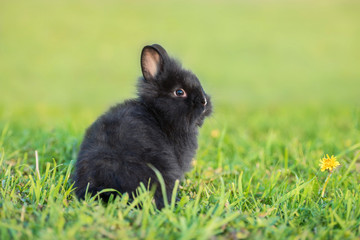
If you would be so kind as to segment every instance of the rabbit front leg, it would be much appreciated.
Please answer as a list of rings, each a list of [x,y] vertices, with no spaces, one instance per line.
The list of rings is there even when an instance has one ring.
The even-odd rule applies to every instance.
[[[154,196],[155,204],[156,202],[156,207],[159,209],[161,209],[165,207],[165,205],[170,205],[172,197],[174,186],[175,181],[171,180],[167,180],[169,181],[165,181],[165,185],[166,199],[163,195],[162,189],[160,184],[157,184],[156,189]],[[176,193],[175,193],[176,195],[178,194]]]

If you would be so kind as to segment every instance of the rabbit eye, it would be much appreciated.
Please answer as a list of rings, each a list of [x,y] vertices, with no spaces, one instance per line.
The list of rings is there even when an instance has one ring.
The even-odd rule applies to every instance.
[[[178,97],[186,97],[186,92],[182,89],[178,89],[174,91],[174,95]]]

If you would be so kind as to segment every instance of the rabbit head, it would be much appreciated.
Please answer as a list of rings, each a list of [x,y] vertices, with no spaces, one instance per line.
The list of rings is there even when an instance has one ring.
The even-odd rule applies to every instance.
[[[168,56],[167,52],[159,45],[156,44],[144,47],[141,54],[141,66],[143,77],[139,79],[138,90],[138,94],[142,102],[148,106],[164,121],[173,127],[180,126],[184,127],[201,126],[205,117],[211,114],[212,106],[210,98],[203,89],[196,75],[189,71],[182,68],[180,63],[174,59]]]

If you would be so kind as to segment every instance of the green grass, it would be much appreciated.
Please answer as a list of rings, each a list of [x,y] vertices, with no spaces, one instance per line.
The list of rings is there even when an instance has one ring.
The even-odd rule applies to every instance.
[[[67,1],[55,2],[37,1],[2,2],[0,9],[0,239],[135,239],[267,239],[352,239],[360,237],[360,107],[359,103],[360,75],[360,14],[360,4],[356,1],[194,1],[151,2],[139,1]],[[205,124],[199,137],[199,147],[194,167],[178,185],[180,202],[173,202],[161,211],[155,209],[149,192],[142,186],[139,190],[139,197],[131,204],[127,194],[106,205],[99,202],[93,197],[79,202],[74,195],[70,176],[85,129],[112,104],[135,95],[135,82],[140,73],[138,57],[143,44],[160,42],[199,76],[206,90],[212,95],[216,112]],[[319,160],[325,154],[336,155],[341,165],[331,176],[324,199],[319,196],[327,174],[320,171]],[[40,180],[35,169],[35,150],[39,153]],[[214,138],[211,133],[219,129],[220,135]]]

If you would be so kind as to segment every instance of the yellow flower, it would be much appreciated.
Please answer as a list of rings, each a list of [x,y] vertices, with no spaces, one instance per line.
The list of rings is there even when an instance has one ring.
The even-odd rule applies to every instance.
[[[220,131],[217,129],[213,130],[211,132],[211,137],[214,138],[218,138],[220,135]]]
[[[329,170],[329,172],[333,172],[331,171],[336,168],[336,167],[340,165],[340,164],[333,155],[330,158],[328,153],[326,158],[325,155],[323,159],[320,159],[320,162],[319,166],[321,167],[321,171]]]

